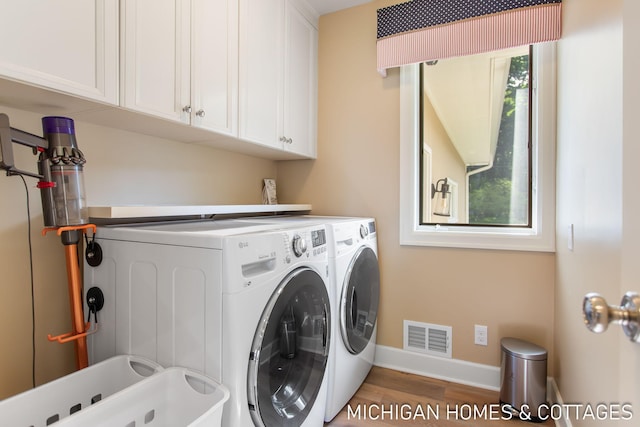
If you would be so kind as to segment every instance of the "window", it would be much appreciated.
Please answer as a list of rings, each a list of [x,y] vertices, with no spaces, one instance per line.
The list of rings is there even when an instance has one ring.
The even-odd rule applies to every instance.
[[[474,68],[468,65],[458,65],[458,71],[446,60],[436,64],[404,66],[401,71],[401,231],[401,244],[412,245],[546,251],[555,251],[554,167],[555,163],[555,43],[546,43],[527,48],[495,53],[481,57],[463,57],[458,61],[474,59],[480,72],[469,74]],[[444,217],[439,210],[443,203],[437,198],[445,193],[449,200]],[[471,78],[482,78],[485,87],[471,90]],[[452,76],[464,84],[446,83],[441,80]],[[449,86],[454,92],[444,92]]]

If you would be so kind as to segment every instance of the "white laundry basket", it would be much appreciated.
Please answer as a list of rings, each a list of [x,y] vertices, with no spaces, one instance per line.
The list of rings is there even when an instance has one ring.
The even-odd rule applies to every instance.
[[[141,381],[162,370],[160,365],[144,358],[128,355],[114,357],[12,397],[0,401],[0,424],[4,426],[21,427],[43,427],[53,424],[83,410],[136,383]]]
[[[209,378],[184,368],[172,367],[113,395],[99,403],[60,422],[56,427],[142,427],[146,426],[153,427],[220,427],[224,403],[229,399],[228,389]]]

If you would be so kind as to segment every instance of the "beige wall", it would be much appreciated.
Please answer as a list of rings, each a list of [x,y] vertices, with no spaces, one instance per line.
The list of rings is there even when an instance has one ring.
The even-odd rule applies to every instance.
[[[87,202],[90,206],[136,204],[261,204],[261,179],[276,176],[275,162],[108,128],[75,121],[79,147],[86,156],[85,178]],[[0,331],[4,341],[0,353],[0,399],[31,387],[31,305],[25,191],[20,178],[0,176],[0,219]],[[60,239],[53,235],[41,237],[42,219],[40,198],[34,179],[27,179],[31,202],[34,263],[36,319],[36,380],[39,385],[74,370],[73,344],[50,343],[45,339],[48,333],[59,334],[71,329],[64,252]],[[41,135],[41,114],[35,114],[0,106],[0,112],[8,113],[12,127]],[[35,169],[35,160],[29,151],[17,149],[16,165],[25,169]]]
[[[278,189],[288,201],[313,203],[314,213],[376,217],[379,229],[378,239],[382,281],[378,343],[402,349],[402,320],[406,319],[453,326],[453,358],[497,366],[500,360],[500,337],[511,335],[530,340],[553,351],[553,326],[554,254],[399,246],[399,72],[394,68],[384,80],[376,73],[376,9],[392,2],[374,1],[369,4],[322,16],[320,20],[319,51],[319,134],[318,160],[278,163]],[[488,325],[489,338],[487,347],[473,345],[475,323]]]

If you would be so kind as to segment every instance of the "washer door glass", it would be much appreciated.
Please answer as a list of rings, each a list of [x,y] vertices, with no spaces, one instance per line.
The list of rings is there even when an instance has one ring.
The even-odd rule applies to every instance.
[[[312,408],[322,384],[328,357],[330,309],[326,284],[316,272],[309,268],[301,268],[288,275],[278,287],[270,299],[264,311],[254,337],[250,356],[248,376],[248,396],[251,415],[256,426],[273,426],[296,427],[302,424]]]
[[[358,354],[363,351],[369,342],[374,331],[378,310],[380,286],[380,279],[378,261],[376,254],[371,248],[363,246],[358,252],[352,261],[347,271],[342,291],[340,303],[340,324],[343,341],[347,349],[354,354]]]

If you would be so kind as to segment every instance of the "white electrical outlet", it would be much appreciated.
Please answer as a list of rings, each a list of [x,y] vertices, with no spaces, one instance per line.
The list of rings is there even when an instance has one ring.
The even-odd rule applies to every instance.
[[[476,345],[480,345],[487,346],[488,344],[488,330],[487,326],[483,325],[475,325],[475,343]]]

